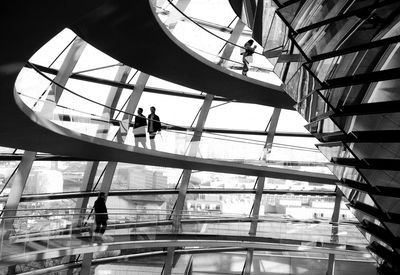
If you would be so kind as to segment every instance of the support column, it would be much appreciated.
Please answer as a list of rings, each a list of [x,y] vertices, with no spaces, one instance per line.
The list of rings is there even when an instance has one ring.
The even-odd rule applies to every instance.
[[[98,169],[99,161],[96,161],[92,162],[88,162],[86,165],[85,171],[83,177],[82,184],[80,190],[82,192],[91,192],[96,174]],[[80,215],[75,225],[79,227],[82,226],[85,218],[84,214],[85,215],[89,199],[89,196],[86,197],[78,198],[76,203],[75,208],[80,209]]]
[[[201,139],[203,128],[208,115],[209,110],[211,106],[212,101],[214,97],[213,95],[207,94],[202,107],[201,112],[197,121],[196,127],[192,138],[189,146],[189,156],[194,156],[197,154],[199,146],[199,142]],[[172,216],[173,222],[173,232],[178,233],[181,229],[181,216],[186,196],[186,194],[192,170],[184,170],[183,172],[182,179],[180,185],[179,194],[176,203]],[[172,270],[172,266],[174,254],[174,247],[172,252],[168,250],[167,257],[164,268],[164,275],[170,275]],[[237,42],[244,27],[239,23],[237,23],[233,32],[229,40],[230,42],[235,43]],[[223,59],[220,60],[229,59],[233,51],[233,47],[230,48],[227,46],[232,44],[227,44],[222,54]]]
[[[238,20],[237,20],[236,24],[228,40],[229,43],[226,44],[221,56],[221,60],[217,64],[222,66],[226,63],[226,59],[229,59],[231,56],[235,47],[234,44],[238,44],[237,43],[243,31],[245,25],[240,19]]]
[[[131,114],[124,114],[120,127],[117,134],[117,141],[120,143],[124,143],[128,132],[130,122],[134,116],[132,115],[136,109],[141,96],[145,86],[150,76],[144,73],[140,73],[134,89],[131,95],[125,112]],[[103,180],[100,188],[100,192],[105,192],[107,200],[108,195],[116,169],[118,162],[108,162],[106,168],[103,178]],[[91,264],[93,257],[93,253],[87,253],[83,255],[80,275],[86,275],[90,274]]]
[[[1,233],[1,241],[8,240],[10,234],[13,229],[14,218],[8,218],[11,217],[17,216],[17,209],[24,189],[32,166],[37,152],[25,151],[16,173],[13,175],[11,181],[10,179],[11,189],[8,198],[3,210],[3,217],[1,221],[0,227]]]
[[[123,143],[126,141],[126,137],[128,133],[129,126],[134,116],[132,115],[136,109],[141,96],[147,82],[150,76],[144,73],[140,73],[140,74],[136,83],[133,91],[130,97],[128,104],[126,108],[126,112],[123,116],[117,136],[117,140],[119,143]],[[110,189],[113,177],[117,166],[117,162],[108,162],[106,168],[100,191],[106,193],[106,197]]]
[[[129,101],[125,110],[126,113],[123,116],[120,127],[119,132],[122,136],[124,141],[128,131],[130,122],[131,122],[134,117],[134,115],[133,115],[136,110],[144,89],[150,76],[150,75],[144,73],[140,73],[139,76],[132,93],[129,99]]]
[[[181,232],[181,219],[187,191],[191,176],[192,170],[184,169],[181,181],[179,188],[179,192],[174,209],[172,215],[172,227],[173,233],[177,233]],[[193,136],[189,145],[189,156],[194,156],[197,154],[199,145],[204,127],[214,96],[210,94],[207,94],[202,105],[200,114],[198,118]],[[174,248],[168,248],[168,251],[164,269],[164,275],[170,275],[172,270],[172,266],[174,261]]]
[[[81,267],[80,274],[90,274],[91,268],[91,264],[93,257],[93,253],[87,253],[83,255],[83,257]]]
[[[92,162],[87,162],[80,191],[87,192],[92,191],[94,179],[96,175],[99,163],[100,162],[96,161]],[[103,116],[107,117],[110,119],[112,119],[114,115],[114,110],[116,107],[121,94],[123,89],[120,87],[111,87],[105,105],[111,107],[111,109],[107,108],[103,108]],[[118,70],[114,79],[115,81],[120,82],[126,82],[126,81],[131,70],[131,68],[127,66],[121,66]],[[77,200],[75,208],[81,209],[81,214],[84,214],[88,204],[89,196],[84,198],[80,198]],[[80,226],[82,221],[80,219],[77,225]],[[103,128],[101,131],[105,130]]]
[[[116,108],[123,90],[121,87],[111,87],[107,98],[105,104],[106,106],[110,106],[111,108],[104,107],[102,116],[107,118],[110,120],[114,117],[115,113],[114,109]],[[99,161],[92,162],[87,162],[80,191],[84,192],[88,192],[92,191],[93,187],[94,180],[99,166]],[[86,210],[88,206],[89,197],[85,197],[83,198],[79,198],[76,203],[75,208],[80,209],[80,214],[79,218],[76,223],[73,224],[73,228],[80,227],[84,224]],[[124,65],[119,67],[117,72],[114,78],[114,81],[124,83],[126,82],[130,72],[131,68]],[[88,255],[89,253],[83,255],[82,267],[85,271],[87,268],[89,263],[89,270],[90,272],[91,260],[92,256]],[[109,124],[105,125],[99,125],[96,136],[98,137],[104,134],[108,135],[109,129]],[[72,262],[76,260],[76,256],[70,256],[68,261]],[[73,275],[73,270],[68,270],[66,275]]]
[[[339,241],[339,235],[338,237],[339,230],[339,226],[338,224],[339,220],[340,210],[342,198],[342,194],[338,187],[336,187],[336,194],[334,208],[331,220],[332,224],[331,239],[331,243],[338,243]],[[327,271],[326,274],[329,275],[334,275],[335,271],[335,254],[329,254],[328,265]]]
[[[63,87],[65,87],[69,79],[85,48],[87,43],[80,38],[76,37],[69,50],[61,66],[59,71],[54,79],[54,82],[60,85],[52,84],[48,94],[41,110],[40,115],[48,119],[53,119],[54,111],[63,92]],[[26,171],[28,177],[32,164],[31,163],[27,173]],[[84,208],[83,203],[80,203],[79,208]],[[27,152],[34,155],[33,159],[36,154],[36,152]],[[80,221],[80,215],[77,220]],[[17,206],[19,202],[19,198],[17,204]]]
[[[46,102],[45,102],[41,111],[40,110],[40,115],[45,117],[49,119],[53,118],[54,109],[55,109],[61,96],[63,91],[63,87],[65,87],[67,82],[81,55],[87,43],[80,38],[78,36],[73,43],[64,60],[62,64],[58,73],[54,79],[54,81],[60,85],[52,84],[51,88],[46,98]]]
[[[191,141],[189,145],[189,151],[188,155],[191,156],[196,156],[198,152],[200,140],[201,140],[202,134],[206,120],[213,100],[215,95],[207,94],[202,105],[200,114],[198,118],[197,122]]]
[[[281,109],[275,107],[271,117],[268,129],[268,132],[266,142],[264,148],[262,160],[267,160],[267,156],[271,151],[275,134],[280,115]]]
[[[249,236],[256,236],[257,229],[259,216],[259,212],[263,193],[265,180],[265,177],[258,177],[257,180],[257,188],[254,201],[252,210],[251,223],[249,232]],[[244,271],[243,274],[250,274],[251,270],[251,267],[253,259],[254,249],[248,249],[247,252],[246,259],[244,267]]]
[[[115,114],[115,110],[120,99],[121,95],[124,89],[120,87],[111,87],[107,98],[104,105],[111,107],[109,108],[104,108],[102,116],[110,120],[114,118]],[[126,83],[128,77],[131,71],[130,67],[124,65],[119,67],[114,80],[115,82]],[[104,135],[108,138],[109,128],[110,130],[110,124],[106,123],[108,124],[100,125],[97,131],[97,137]]]
[[[257,187],[253,205],[251,219],[251,223],[249,232],[249,236],[255,236],[257,231],[258,221],[259,217],[259,213],[265,182],[265,177],[257,177]],[[268,126],[268,132],[266,142],[264,148],[263,155],[262,159],[266,160],[268,155],[271,151],[276,130],[280,115],[281,109],[275,108],[271,116]],[[251,271],[251,267],[253,259],[254,249],[248,249],[244,266],[242,274],[249,275]]]

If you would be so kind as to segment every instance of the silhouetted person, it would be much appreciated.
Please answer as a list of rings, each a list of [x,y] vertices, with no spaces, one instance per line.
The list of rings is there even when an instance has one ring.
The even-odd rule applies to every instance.
[[[161,131],[161,125],[159,117],[155,114],[155,107],[151,106],[150,109],[151,112],[149,116],[148,117],[148,129],[150,140],[150,145],[151,149],[156,149],[155,140],[154,140],[156,135],[158,131]]]
[[[249,69],[249,66],[248,66],[253,60],[253,53],[254,53],[257,46],[255,44],[252,48],[252,46],[254,42],[253,40],[249,40],[249,41],[245,43],[244,48],[243,57],[242,59],[243,63],[243,67],[242,74],[247,77],[247,73]]]
[[[103,235],[105,231],[106,230],[108,217],[106,204],[105,201],[105,193],[101,192],[98,197],[94,204],[95,218],[96,227],[95,232],[96,233]]]
[[[135,118],[133,129],[133,131],[135,139],[135,146],[138,146],[140,142],[140,145],[141,143],[143,148],[147,148],[146,143],[146,130],[147,122],[146,118],[143,114],[143,110],[142,108],[138,108],[137,116]]]

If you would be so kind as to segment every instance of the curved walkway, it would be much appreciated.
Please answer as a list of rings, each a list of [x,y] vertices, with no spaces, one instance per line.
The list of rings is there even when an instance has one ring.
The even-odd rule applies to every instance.
[[[227,70],[199,56],[174,37],[162,23],[156,14],[149,0],[134,1],[128,0],[114,0],[100,6],[71,26],[74,31],[83,39],[105,53],[125,64],[157,77],[185,86],[208,93],[225,97],[233,100],[237,99],[242,102],[253,103],[287,109],[293,109],[294,101],[289,95],[284,92],[282,87],[255,80]]]
[[[205,85],[204,89],[219,87],[222,83],[234,95],[241,93],[256,101],[259,95],[250,88],[260,87],[258,91],[268,95],[263,99],[274,98],[265,88],[239,76],[232,76],[219,69],[213,70],[201,60],[194,62],[196,58],[178,46],[157,22],[147,1],[131,1],[127,0],[115,1],[95,0],[82,2],[75,0],[65,1],[61,3],[47,0],[39,2],[9,1],[1,10],[2,40],[7,42],[2,44],[0,71],[0,119],[2,130],[0,134],[0,145],[27,150],[79,157],[86,159],[112,161],[178,168],[248,175],[326,183],[333,183],[337,180],[330,175],[256,166],[182,156],[149,150],[120,144],[84,135],[59,126],[41,117],[26,106],[14,91],[14,84],[19,72],[31,56],[43,45],[65,27],[71,27],[91,43],[120,60],[133,65],[133,61],[140,57],[144,71],[148,71],[157,76],[162,72],[171,73],[170,80],[195,88],[203,89],[197,86],[196,81]],[[183,72],[187,70],[171,60],[183,56],[181,61],[191,65],[198,70],[195,77]],[[165,50],[161,56],[147,50],[151,54],[147,59],[142,49],[152,43],[158,53]],[[286,93],[272,89],[286,100]],[[145,43],[134,41],[133,36],[142,39]],[[151,37],[139,35],[151,33]],[[207,74],[203,75],[201,70],[206,70]],[[206,76],[207,81],[198,75]],[[159,72],[150,72],[152,68]],[[233,79],[239,83],[229,82]],[[155,59],[157,64],[152,63]],[[261,99],[258,103],[263,104]],[[178,66],[181,71],[177,71]]]
[[[81,254],[104,251],[146,248],[185,247],[190,247],[197,246],[211,248],[234,247],[262,250],[295,251],[306,251],[312,253],[327,253],[351,256],[359,256],[365,252],[364,248],[350,245],[302,241],[249,236],[241,236],[231,235],[227,236],[207,234],[157,234],[155,235],[149,235],[150,239],[146,240],[131,240],[132,235],[123,235],[115,236],[116,240],[110,241],[105,241],[100,243],[90,242],[90,237],[85,240],[81,239],[67,240],[68,245],[63,242],[59,243],[55,240],[52,245],[43,245],[32,242],[24,243],[19,246],[14,247],[14,254],[2,257],[1,266],[3,266],[64,256]],[[31,246],[34,251],[29,252]],[[36,249],[41,246],[42,250]],[[18,249],[22,249],[19,254]]]

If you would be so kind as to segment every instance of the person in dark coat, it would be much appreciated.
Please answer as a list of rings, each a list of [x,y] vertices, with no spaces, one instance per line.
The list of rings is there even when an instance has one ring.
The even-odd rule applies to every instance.
[[[148,129],[150,140],[150,145],[151,149],[156,149],[155,140],[154,140],[156,135],[158,131],[161,131],[161,125],[159,117],[155,114],[155,107],[151,106],[153,107],[150,107],[150,114],[148,117]]]
[[[256,45],[252,46],[254,42],[254,41],[250,39],[250,40],[245,43],[244,48],[244,52],[242,53],[243,57],[242,59],[243,63],[243,67],[242,74],[247,77],[247,73],[249,69],[249,65],[253,60],[253,53],[254,53],[257,46]]]
[[[96,233],[103,235],[107,227],[107,223],[108,217],[107,209],[105,201],[105,193],[101,192],[98,197],[94,204],[95,218],[96,227],[95,232]]]
[[[147,122],[146,118],[143,114],[143,110],[142,108],[138,108],[138,114],[136,115],[133,127],[133,131],[135,139],[135,146],[138,146],[140,142],[143,148],[147,148],[146,145],[146,130]]]

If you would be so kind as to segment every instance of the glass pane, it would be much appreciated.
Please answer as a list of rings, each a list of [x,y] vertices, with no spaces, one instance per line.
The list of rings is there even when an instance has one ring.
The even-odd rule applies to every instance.
[[[369,183],[375,186],[382,186],[393,187],[398,188],[399,187],[400,173],[399,171],[381,170],[367,169],[360,169],[360,171]]]
[[[399,147],[400,147],[399,143],[352,143],[348,145],[354,153],[360,159],[366,158],[391,159],[397,159],[400,157],[399,152]]]
[[[343,143],[328,143],[326,144],[321,144],[317,145],[318,149],[322,152],[329,161],[333,158],[355,158],[352,154]]]
[[[336,165],[327,165],[338,179],[348,179],[359,182],[363,182],[362,177],[359,173],[355,168],[351,167]]]

